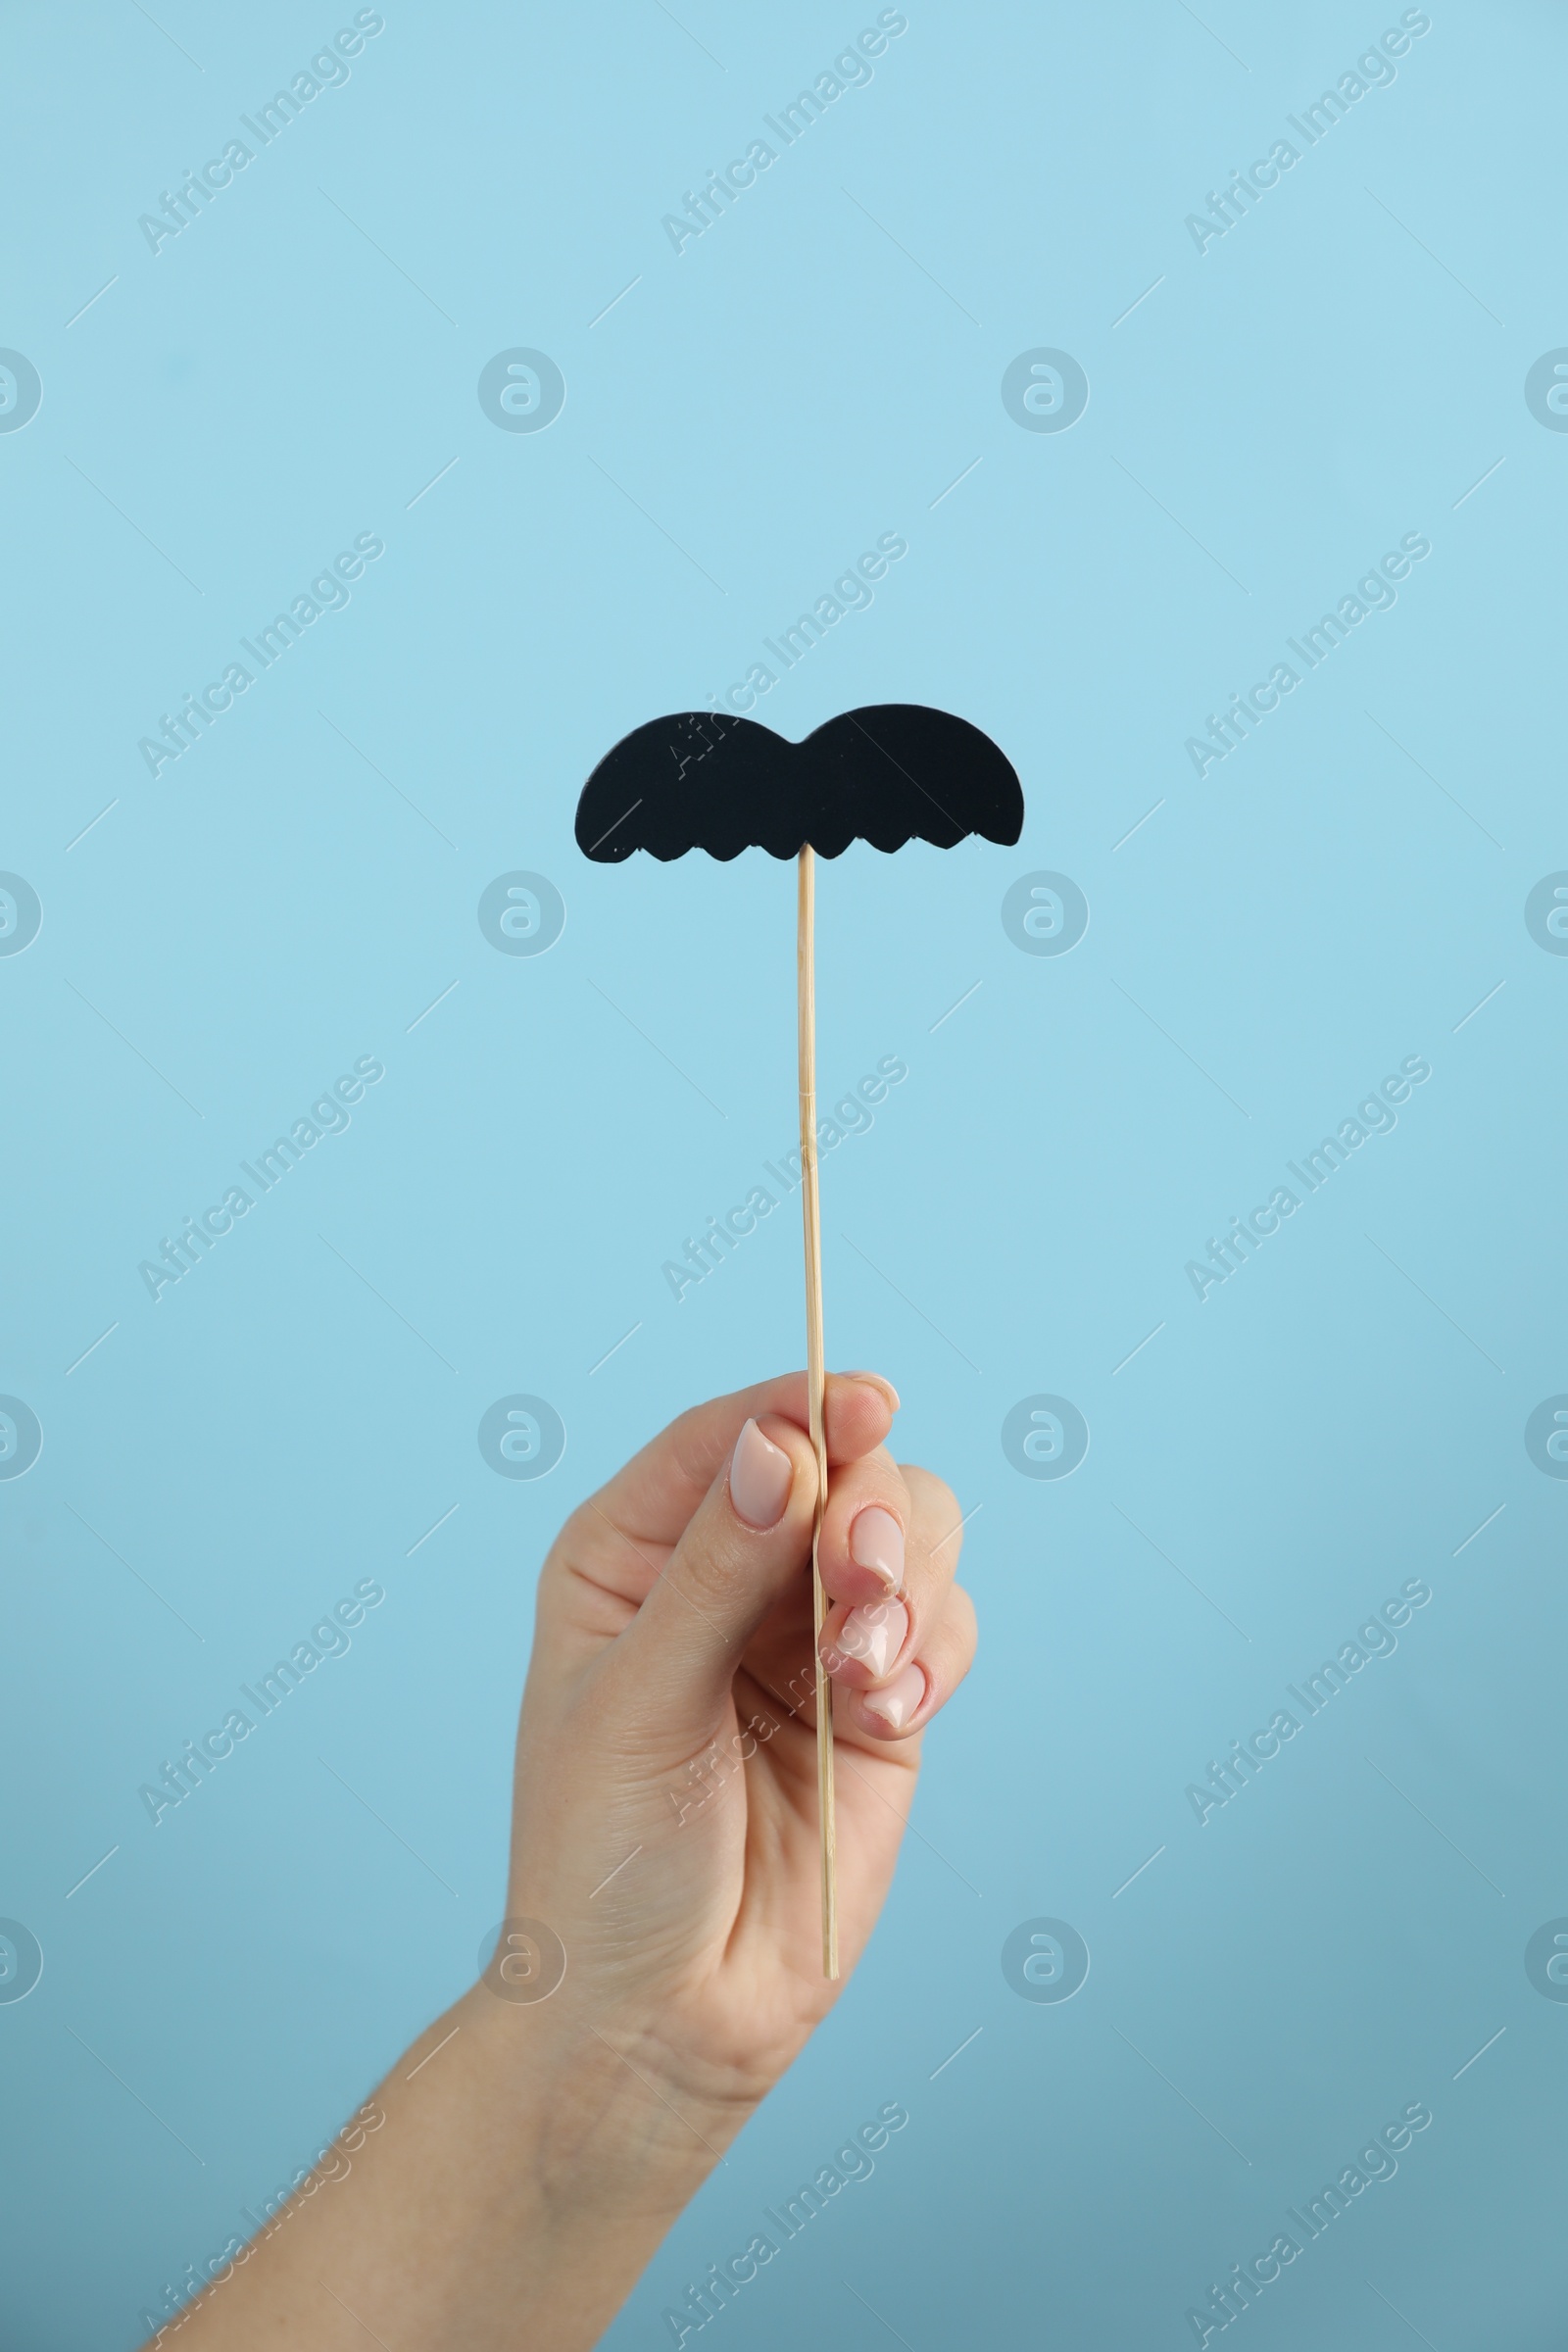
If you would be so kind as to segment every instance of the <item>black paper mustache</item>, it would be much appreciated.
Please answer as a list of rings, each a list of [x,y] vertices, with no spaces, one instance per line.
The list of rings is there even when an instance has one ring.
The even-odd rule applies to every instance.
[[[836,858],[858,837],[890,854],[914,837],[948,849],[972,832],[1004,846],[1018,842],[1025,812],[1019,776],[999,747],[977,726],[947,712],[920,705],[867,706],[832,718],[796,746],[756,721],[712,712],[681,712],[647,722],[622,739],[594,769],[580,796],[574,828],[578,847],[597,862],[620,862],[640,848],[665,862],[699,847],[724,861],[757,845],[781,860],[809,844],[821,857]]]

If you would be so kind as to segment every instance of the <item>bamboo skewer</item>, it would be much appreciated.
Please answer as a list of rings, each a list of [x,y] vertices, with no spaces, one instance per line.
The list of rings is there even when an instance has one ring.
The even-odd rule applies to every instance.
[[[798,1036],[800,1125],[808,1347],[808,1427],[817,1468],[817,1491],[812,1533],[812,1564],[817,1772],[819,1806],[822,1956],[823,1976],[831,1981],[839,1976],[837,1928],[835,1804],[832,1686],[821,1654],[820,1640],[827,1612],[818,1555],[827,1486],[824,1411],[825,1385],[815,1095],[814,936],[814,852],[808,844],[800,851],[798,867]]]

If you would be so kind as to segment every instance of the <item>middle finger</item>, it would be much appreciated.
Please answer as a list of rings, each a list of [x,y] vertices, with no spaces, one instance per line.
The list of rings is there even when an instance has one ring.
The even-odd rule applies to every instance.
[[[898,1466],[880,1449],[835,1474],[819,1545],[824,1587],[832,1604],[822,1633],[822,1653],[835,1680],[852,1689],[866,1689],[889,1680],[940,1614],[956,1573],[961,1541],[960,1506],[944,1481],[913,1465]]]

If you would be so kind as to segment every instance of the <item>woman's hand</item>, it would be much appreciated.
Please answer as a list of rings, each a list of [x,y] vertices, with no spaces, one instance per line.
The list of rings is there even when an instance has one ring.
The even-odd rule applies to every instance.
[[[816,1486],[801,1374],[697,1407],[670,1426],[568,1520],[541,1574],[536,1637],[518,1739],[511,1911],[546,1922],[563,1939],[576,1997],[601,2030],[648,2036],[677,2089],[748,2112],[785,2069],[837,1993],[821,1972],[810,1540]],[[853,1968],[884,1901],[918,1771],[922,1731],[967,1671],[975,1645],[973,1607],[953,1580],[961,1541],[959,1505],[940,1478],[894,1462],[884,1446],[898,1398],[888,1383],[869,1375],[828,1379],[825,1417],[830,1488],[818,1554],[831,1609],[823,1648],[835,1680],[839,1905],[844,1965]]]
[[[548,2342],[556,2352],[593,2345],[685,2203],[837,1995],[821,1975],[810,1544],[817,1486],[801,1373],[695,1408],[670,1426],[570,1517],[545,1562],[518,1737],[508,1920],[482,1982],[420,2037],[375,2094],[384,2120],[345,2171],[318,2172],[230,2275],[193,2305],[198,2344],[361,2346],[366,2327],[400,2352]],[[923,1730],[968,1670],[975,1644],[973,1608],[954,1579],[961,1537],[959,1505],[940,1478],[894,1462],[884,1446],[899,1399],[887,1382],[868,1374],[829,1377],[824,1417],[830,1480],[818,1556],[832,1606],[822,1641],[835,1685],[839,1914],[844,1966],[853,1968],[885,1898],[913,1791]]]

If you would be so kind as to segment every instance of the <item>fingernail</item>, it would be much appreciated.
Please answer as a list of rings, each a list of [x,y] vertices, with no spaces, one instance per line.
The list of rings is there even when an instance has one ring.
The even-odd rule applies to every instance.
[[[884,1689],[861,1694],[860,1703],[865,1712],[893,1732],[901,1731],[913,1717],[926,1696],[926,1680],[924,1671],[918,1663],[911,1662]]]
[[[855,1563],[875,1573],[884,1580],[890,1594],[897,1594],[903,1588],[905,1561],[905,1541],[902,1527],[892,1513],[882,1506],[868,1506],[858,1514],[852,1524],[849,1543],[850,1557]]]
[[[748,1419],[740,1435],[730,1464],[729,1487],[732,1503],[740,1519],[760,1532],[775,1526],[786,1507],[792,1483],[793,1468],[789,1455],[766,1439],[754,1419]]]
[[[895,1386],[882,1375],[864,1370],[848,1372],[843,1375],[846,1379],[866,1383],[875,1387],[885,1394],[895,1411],[901,1408],[901,1399]]]
[[[836,1640],[840,1655],[865,1665],[873,1676],[880,1678],[899,1654],[909,1629],[909,1615],[904,1604],[896,1599],[855,1608],[845,1621]]]

